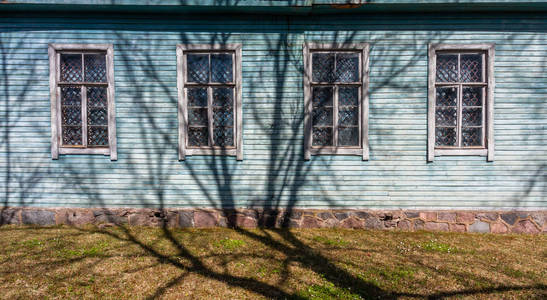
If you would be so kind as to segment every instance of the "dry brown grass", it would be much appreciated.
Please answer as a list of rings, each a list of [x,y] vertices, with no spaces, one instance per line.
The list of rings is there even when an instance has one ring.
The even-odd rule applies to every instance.
[[[93,227],[78,228],[64,227],[40,228],[7,226],[0,229],[0,297],[5,299],[22,298],[145,298],[246,299],[269,298],[318,299],[421,298],[477,298],[482,299],[547,298],[547,235],[493,235],[420,232],[416,233],[330,229],[312,230],[178,229],[112,227],[103,230]]]

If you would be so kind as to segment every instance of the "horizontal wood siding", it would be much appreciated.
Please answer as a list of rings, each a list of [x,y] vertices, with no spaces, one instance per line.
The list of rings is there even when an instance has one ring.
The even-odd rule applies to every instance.
[[[293,17],[257,16],[166,16],[69,14],[11,14],[0,17],[0,179],[2,206],[56,206],[249,207],[437,208],[441,209],[492,208],[546,209],[547,201],[547,18],[544,14],[510,15],[352,15]],[[484,157],[462,156],[437,157],[433,163],[427,163],[427,51],[429,43],[495,43],[495,138],[496,160],[488,163]],[[302,46],[304,42],[329,43],[370,43],[369,114],[369,162],[357,156],[314,156],[309,162],[303,159],[303,72]],[[118,161],[110,161],[108,157],[92,155],[61,155],[58,161],[50,158],[50,119],[48,43],[110,43],[114,45]],[[242,81],[244,161],[237,161],[234,157],[194,156],[178,162],[176,44],[242,44]]]

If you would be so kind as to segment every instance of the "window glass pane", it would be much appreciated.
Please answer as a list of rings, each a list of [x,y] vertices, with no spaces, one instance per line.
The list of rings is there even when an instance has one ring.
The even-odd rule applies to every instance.
[[[107,125],[107,111],[106,107],[96,107],[94,108],[88,108],[87,113],[88,113],[88,117],[87,122],[88,120],[88,125]]]
[[[81,125],[82,121],[81,116],[81,106],[79,105],[77,106],[63,106],[62,109],[62,121],[63,125]]]
[[[313,146],[332,146],[333,142],[333,135],[332,128],[330,127],[313,127],[312,140],[314,141],[312,142]]]
[[[338,124],[341,125],[357,125],[359,124],[359,120],[358,107],[354,107],[344,108],[341,107],[338,112]]]
[[[341,146],[358,146],[359,144],[359,131],[357,127],[341,127],[339,128],[338,137],[338,145]]]
[[[107,146],[108,144],[108,127],[106,126],[89,126],[88,129],[88,145],[93,146]]]
[[[336,56],[336,77],[338,82],[359,82],[359,54],[355,53],[338,53]]]
[[[189,124],[192,125],[208,126],[207,108],[189,108],[188,111]]]
[[[466,127],[469,126],[481,126],[482,124],[482,108],[463,108],[462,111],[462,126]]]
[[[209,54],[187,54],[187,74],[188,78],[187,81],[190,82],[207,83],[209,80]]]
[[[65,145],[82,145],[82,127],[80,126],[62,126],[62,144]]]
[[[188,88],[187,91],[188,102],[188,106],[192,106],[205,107],[207,106],[207,88]]]
[[[314,107],[325,106],[332,106],[333,104],[333,88],[331,87],[314,87],[312,91],[312,102]]]
[[[228,107],[229,108],[214,108],[213,111],[213,123],[215,127],[218,126],[233,126],[233,109]]]
[[[82,82],[82,58],[80,54],[60,54],[60,80],[63,82]]]
[[[233,128],[231,127],[215,127],[213,131],[213,142],[215,146],[225,147],[228,146],[232,146],[234,145],[233,132]]]
[[[224,88],[213,88],[213,105],[215,106],[232,107],[233,105],[233,95],[234,93],[233,88],[226,88],[222,87]]]
[[[85,54],[84,57],[85,81],[88,82],[106,82],[106,56],[103,54]]]
[[[92,107],[97,106],[106,107],[107,105],[107,88],[105,87],[87,87],[87,97],[88,107]]]
[[[339,106],[358,106],[359,102],[358,100],[359,90],[360,87],[339,87],[339,91],[338,92],[339,96],[338,100]]]
[[[445,108],[437,107],[436,110],[436,117],[435,122],[436,126],[456,126],[457,122],[457,112],[456,108]]]
[[[312,82],[334,82],[334,71],[335,53],[313,53],[312,56]]]
[[[77,86],[78,87],[62,87],[61,90],[61,105],[66,106],[81,105],[81,87]]]
[[[463,106],[482,106],[483,88],[481,87],[463,87],[463,95],[462,93]]]
[[[439,106],[456,106],[457,104],[457,98],[458,94],[457,93],[458,89],[455,87],[439,87],[437,88],[436,89],[436,105]]]
[[[460,82],[483,82],[482,75],[482,54],[462,54],[460,58]]]
[[[322,125],[323,126],[327,125],[328,126],[332,126],[333,122],[333,109],[331,108],[317,107],[313,109],[313,126],[318,126]]]
[[[466,147],[473,146],[481,146],[482,144],[482,129],[483,128],[480,127],[476,128],[462,128],[462,146]]]
[[[219,83],[231,82],[233,81],[232,74],[232,54],[211,54],[211,72],[212,82],[221,82]]]
[[[456,140],[457,142],[456,135],[457,137],[456,128],[448,127],[437,127],[436,130],[435,137],[436,135],[435,144],[437,146],[456,146]]]
[[[437,82],[458,82],[458,55],[454,55],[438,54],[436,64],[436,74]]]
[[[188,134],[188,145],[191,146],[207,146],[208,144],[208,128],[206,127],[189,127]]]

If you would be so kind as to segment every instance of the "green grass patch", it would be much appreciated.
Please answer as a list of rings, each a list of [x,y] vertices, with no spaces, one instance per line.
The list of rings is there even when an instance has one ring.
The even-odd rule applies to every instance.
[[[32,240],[28,240],[20,242],[20,245],[26,248],[32,249],[37,247],[45,245],[44,244],[44,242],[40,240],[36,239],[30,239]]]
[[[415,269],[401,266],[390,268],[382,268],[370,267],[365,271],[359,274],[359,278],[368,283],[377,286],[396,286],[402,283],[403,281],[412,279],[415,273]]]
[[[57,250],[57,256],[70,259],[80,257],[95,257],[100,256],[104,254],[105,250],[108,246],[108,242],[102,242],[88,247],[77,249],[68,249],[64,248],[64,249]]]
[[[347,289],[336,287],[332,282],[328,282],[322,285],[316,284],[310,286],[305,290],[298,293],[297,294],[299,297],[313,300],[334,299],[352,300],[356,300],[363,299],[360,295],[353,293]]]
[[[215,246],[220,247],[221,247],[227,250],[232,251],[239,248],[243,247],[246,243],[242,240],[228,238],[224,238],[220,240],[216,242],[215,241]]]
[[[440,242],[435,239],[433,239],[426,242],[420,244],[420,248],[421,248],[427,251],[442,253],[455,253],[459,251],[460,250],[455,247],[451,246],[448,244]]]
[[[503,269],[503,273],[511,277],[518,278],[522,278],[526,275],[525,272],[509,267],[504,267]]]

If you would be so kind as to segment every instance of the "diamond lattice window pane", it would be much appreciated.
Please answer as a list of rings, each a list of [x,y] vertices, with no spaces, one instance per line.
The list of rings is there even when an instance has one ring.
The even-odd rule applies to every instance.
[[[436,68],[436,77],[438,82],[458,82],[458,55],[437,55]]]
[[[335,54],[331,53],[313,53],[312,56],[312,80],[315,82],[334,82],[335,76],[334,72]]]
[[[333,104],[333,88],[331,87],[314,87],[313,89],[312,102],[314,107],[327,106],[332,106]]]
[[[234,119],[233,118],[233,110],[230,108],[214,108],[213,111],[213,122],[215,127],[218,126],[233,126]]]
[[[478,127],[480,128],[462,128],[462,144],[464,147],[475,146],[481,146],[482,144],[482,128]]]
[[[338,137],[338,145],[341,146],[358,146],[359,144],[359,131],[357,127],[341,127],[339,128]]]
[[[462,126],[466,127],[469,126],[481,126],[482,124],[482,108],[463,108],[462,111]]]
[[[189,127],[188,134],[188,145],[191,146],[207,146],[208,144],[208,128],[206,127]]]
[[[338,100],[339,106],[358,106],[359,102],[358,96],[359,94],[359,87],[339,87],[339,96]]]
[[[60,54],[60,80],[63,82],[82,82],[82,56],[79,54]]]
[[[81,114],[81,106],[63,106],[62,109],[62,124],[65,125],[81,125],[82,121]]]
[[[187,74],[188,78],[187,81],[190,82],[207,83],[209,80],[209,54],[187,54]]]
[[[339,82],[359,82],[359,54],[353,53],[349,54],[343,53],[345,54],[340,53],[336,55],[336,80]]]
[[[62,126],[62,144],[65,145],[82,145],[82,127],[80,126]]]
[[[436,135],[435,144],[437,146],[456,146],[457,137],[456,128],[446,127],[437,127],[435,131],[435,137]]]
[[[463,106],[482,106],[483,87],[464,87],[463,89],[462,98]]]
[[[232,70],[232,54],[211,54],[211,82],[217,82],[224,83],[233,81]]]
[[[213,106],[232,107],[233,105],[233,95],[234,93],[233,88],[226,88],[222,87],[224,88],[213,88]]]
[[[328,125],[332,126],[333,122],[333,110],[334,109],[330,108],[317,107],[313,109],[313,124],[314,126],[323,125],[323,126]]]
[[[215,127],[213,131],[213,142],[215,146],[225,147],[228,146],[232,146],[234,145],[233,132],[233,128],[231,127]]]
[[[440,87],[436,88],[436,105],[439,106],[456,106],[457,104],[458,90],[456,87]]]
[[[61,90],[61,105],[66,106],[80,106],[81,104],[81,88],[79,87],[62,87]]]
[[[84,58],[85,82],[106,82],[106,56],[103,54],[84,54]]]
[[[460,80],[463,82],[482,82],[482,54],[462,54],[460,58]]]
[[[88,111],[88,124],[91,125],[107,125],[107,109],[105,108],[89,108]]]
[[[333,132],[331,127],[313,127],[312,139],[313,143],[312,141],[313,146],[332,146],[333,142]]]
[[[435,115],[436,117],[435,122],[436,126],[456,126],[457,122],[457,112],[456,108],[445,108],[437,107],[436,110]]]
[[[88,107],[106,107],[107,105],[107,88],[105,87],[87,87],[87,99]]]
[[[338,114],[338,124],[341,125],[358,125],[359,121],[359,116],[358,112],[359,112],[357,107],[352,107],[354,108],[340,108]]]
[[[200,125],[204,126],[208,125],[208,112],[207,108],[189,108],[188,111],[189,124],[192,125]]]
[[[206,107],[207,105],[207,88],[187,88],[188,106]]]
[[[106,126],[89,126],[88,129],[88,145],[93,146],[107,146],[108,144],[108,127]]]

